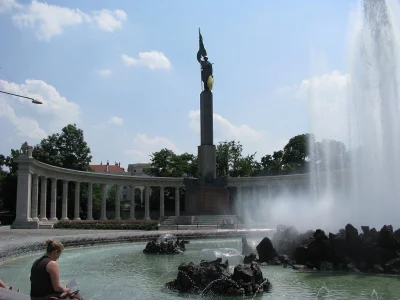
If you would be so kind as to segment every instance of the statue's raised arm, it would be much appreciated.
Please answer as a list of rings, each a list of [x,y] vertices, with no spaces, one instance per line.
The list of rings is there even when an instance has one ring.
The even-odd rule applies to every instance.
[[[205,48],[203,43],[203,39],[199,27],[199,49],[197,53],[197,59],[201,66],[201,78],[203,83],[204,89],[204,91],[208,91],[212,90],[214,81],[213,76],[213,69],[212,65],[208,60],[207,52]]]

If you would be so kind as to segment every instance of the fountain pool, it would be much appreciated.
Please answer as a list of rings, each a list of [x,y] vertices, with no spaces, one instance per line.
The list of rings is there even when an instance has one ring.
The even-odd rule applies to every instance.
[[[142,251],[145,247],[145,243],[135,243],[75,249],[69,249],[64,252],[59,261],[62,283],[66,284],[69,280],[76,278],[83,296],[87,299],[111,299],[126,300],[138,299],[142,300],[151,299],[163,299],[202,298],[198,296],[185,296],[165,289],[165,283],[176,278],[178,265],[183,262],[196,262],[202,259],[202,249],[229,248],[241,251],[241,239],[233,239],[191,240],[184,254],[174,255],[145,255]],[[400,278],[396,277],[330,272],[301,272],[279,266],[261,266],[264,276],[270,280],[273,286],[271,292],[257,297],[259,299],[397,299],[400,294]],[[0,265],[0,278],[7,283],[12,283],[24,293],[28,294],[30,285],[29,276],[31,264],[42,254],[36,254],[9,260]],[[249,240],[249,244],[253,246],[261,240]]]

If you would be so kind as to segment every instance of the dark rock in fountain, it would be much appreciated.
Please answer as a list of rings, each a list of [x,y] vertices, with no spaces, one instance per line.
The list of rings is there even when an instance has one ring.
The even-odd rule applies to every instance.
[[[290,261],[289,255],[279,255],[272,244],[271,240],[266,237],[257,245],[255,252],[248,244],[246,238],[242,238],[242,252],[243,254],[247,253],[249,255],[245,255],[243,263],[246,264],[251,264],[252,262],[256,262],[261,264],[278,265],[284,264],[285,265],[290,265],[294,264]],[[258,259],[255,253],[256,251],[258,254]]]
[[[272,240],[272,244],[279,254],[285,254],[290,257],[294,257],[297,247],[306,243],[314,233],[314,231],[307,231],[306,233],[300,234],[296,228],[291,226],[287,227],[282,225],[278,225],[275,233]]]
[[[243,263],[246,264],[251,264],[253,262],[257,262],[257,258],[256,254],[252,253],[249,253],[251,254],[245,256],[244,259]]]
[[[269,263],[273,261],[278,257],[278,253],[277,252],[273,246],[271,240],[267,237],[266,237],[257,245],[256,249],[258,254],[259,260],[257,260],[261,263]]]
[[[302,235],[297,232],[294,228],[286,228],[278,227],[272,241],[280,255],[278,257],[282,261],[281,255],[286,254],[290,265],[295,269],[302,269],[306,268],[321,270],[343,270],[357,272],[366,272],[392,274],[400,274],[400,230],[393,232],[393,227],[390,225],[384,225],[379,232],[374,228],[370,228],[367,226],[361,226],[362,233],[359,233],[357,229],[349,223],[336,234],[331,233],[327,236],[323,230],[318,229],[314,232],[310,231]],[[269,245],[264,246],[270,250],[268,260],[273,253]],[[290,263],[291,259],[295,261],[295,265]]]
[[[188,241],[176,239],[177,240],[169,239],[171,240],[159,238],[158,240],[155,240],[148,242],[143,252],[147,254],[179,254],[185,252],[186,248],[185,249],[185,244],[189,243]]]
[[[198,264],[190,263],[189,264],[183,263],[178,267],[178,274],[176,279],[166,284],[168,288],[180,292],[205,295],[210,294],[229,296],[233,296],[252,295],[270,290],[271,286],[270,282],[264,278],[262,273],[256,262],[249,265],[238,264],[234,269],[234,274],[228,273],[228,261],[222,264],[222,259],[220,258],[213,261],[202,261]]]

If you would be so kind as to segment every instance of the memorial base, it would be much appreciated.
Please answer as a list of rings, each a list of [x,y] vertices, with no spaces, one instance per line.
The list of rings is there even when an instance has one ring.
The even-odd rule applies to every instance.
[[[192,186],[186,187],[185,206],[185,215],[210,215],[214,214],[218,215],[225,214],[230,214],[229,192],[227,187]]]

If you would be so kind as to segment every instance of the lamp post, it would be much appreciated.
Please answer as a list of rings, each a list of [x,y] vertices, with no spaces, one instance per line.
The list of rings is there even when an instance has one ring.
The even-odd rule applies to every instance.
[[[3,91],[0,91],[0,93],[6,94],[14,96],[28,99],[32,101],[32,104],[43,104],[42,102],[34,99],[33,98],[20,95],[18,95],[16,94]]]

